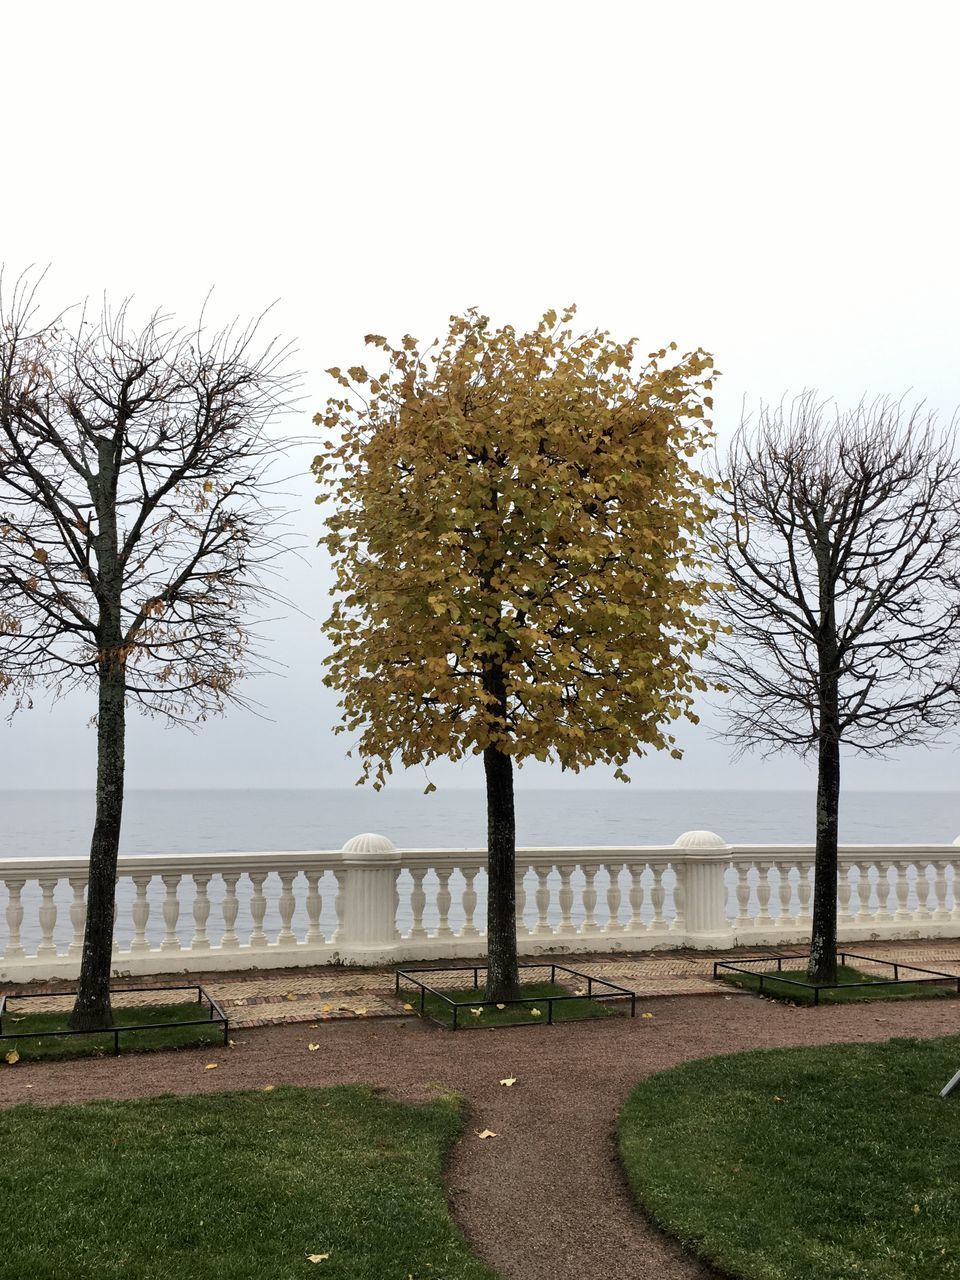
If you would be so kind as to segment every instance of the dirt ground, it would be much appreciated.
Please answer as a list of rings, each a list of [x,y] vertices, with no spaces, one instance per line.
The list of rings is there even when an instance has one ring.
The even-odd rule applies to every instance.
[[[0,1106],[73,1102],[99,1098],[127,1099],[166,1093],[209,1093],[274,1084],[321,1085],[365,1081],[407,1099],[421,1099],[440,1089],[461,1093],[467,1101],[466,1127],[447,1171],[451,1209],[475,1251],[507,1280],[701,1280],[711,1274],[653,1228],[636,1208],[623,1180],[613,1133],[617,1112],[634,1084],[647,1075],[692,1058],[753,1048],[960,1034],[960,1003],[949,1001],[854,1005],[799,1009],[740,995],[729,998],[693,997],[640,1001],[637,1019],[449,1033],[411,1019],[297,1024],[237,1030],[234,1049],[147,1054],[59,1063],[20,1064],[0,1069]],[[481,1141],[476,1133],[488,1127],[498,1136]],[[510,1075],[518,1082],[508,1089],[498,1082]],[[308,1052],[309,1042],[322,1044],[320,1051]]]

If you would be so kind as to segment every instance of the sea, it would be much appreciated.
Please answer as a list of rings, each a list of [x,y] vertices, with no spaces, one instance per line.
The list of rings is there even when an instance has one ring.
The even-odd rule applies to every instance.
[[[367,788],[300,790],[127,790],[120,847],[122,854],[336,850],[354,835],[372,831],[389,837],[398,848],[484,848],[487,839],[483,791],[441,788],[428,796],[417,790],[387,787],[378,794]],[[516,791],[517,845],[535,847],[670,844],[684,831],[707,828],[731,843],[813,843],[815,795],[809,790],[646,790],[626,785],[617,789],[525,789],[519,784]],[[88,854],[94,814],[93,790],[0,790],[0,858],[59,857]],[[848,791],[841,798],[841,841],[849,843],[951,843],[960,833],[960,791]]]

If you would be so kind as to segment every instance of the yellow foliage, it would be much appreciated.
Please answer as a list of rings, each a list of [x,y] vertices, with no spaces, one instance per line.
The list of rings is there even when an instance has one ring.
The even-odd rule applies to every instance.
[[[338,732],[358,733],[364,776],[380,787],[396,761],[408,766],[445,756],[456,760],[492,744],[517,759],[552,759],[575,771],[597,762],[615,764],[619,778],[629,755],[649,749],[677,749],[668,727],[679,715],[691,716],[694,692],[703,685],[690,666],[718,629],[703,610],[711,584],[696,549],[712,513],[708,487],[692,461],[712,439],[707,391],[712,388],[713,360],[702,349],[676,357],[674,343],[638,362],[634,340],[617,344],[603,331],[574,336],[572,306],[559,317],[550,311],[531,333],[493,327],[474,310],[453,318],[445,341],[423,349],[409,334],[398,348],[370,334],[381,367],[330,370],[342,389],[314,419],[324,436],[313,470],[331,509],[324,541],[335,566],[334,604],[325,628],[333,646],[324,683],[340,691],[343,716]]]

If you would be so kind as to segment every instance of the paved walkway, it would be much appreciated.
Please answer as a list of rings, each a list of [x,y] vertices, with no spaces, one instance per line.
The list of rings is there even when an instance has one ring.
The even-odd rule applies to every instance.
[[[246,971],[168,976],[167,982],[200,981],[226,1011],[232,1027],[239,1028],[343,1019],[403,1017],[405,996],[398,1000],[394,992],[394,968],[362,969],[343,967],[320,967],[305,969]],[[804,954],[802,947],[779,947],[725,953],[655,952],[583,957],[551,957],[544,962],[554,960],[589,975],[604,978],[633,991],[644,999],[703,995],[729,996],[729,989],[712,981],[713,964],[716,959],[769,955],[788,957]],[[954,941],[913,943],[851,943],[857,954],[924,966],[960,976],[960,939]],[[464,981],[438,965],[434,986],[462,985]],[[32,1003],[33,1011],[71,1007],[72,1000],[54,1000]],[[178,1001],[180,994],[157,994],[157,1003]],[[861,962],[860,968],[880,974],[885,966]],[[163,977],[138,980],[138,984],[163,984]],[[123,997],[115,998],[118,1006],[126,1002]],[[523,963],[538,962],[532,956]],[[143,995],[131,997],[142,1002]]]

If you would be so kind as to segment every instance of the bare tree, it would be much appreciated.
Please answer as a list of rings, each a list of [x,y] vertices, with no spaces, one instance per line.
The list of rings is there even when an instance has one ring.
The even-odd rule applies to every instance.
[[[873,754],[935,738],[956,722],[960,617],[958,558],[960,544],[960,463],[955,456],[953,430],[938,431],[932,414],[884,398],[842,413],[807,391],[785,409],[764,407],[754,428],[744,421],[719,471],[725,486],[716,534],[718,566],[735,589],[716,595],[715,604],[731,631],[716,648],[712,674],[729,690],[725,734],[738,748],[818,754],[815,881],[809,975],[819,981],[835,981],[837,860],[841,746]]]
[[[0,304],[0,688],[13,698],[13,710],[29,705],[37,687],[56,694],[75,686],[97,690],[97,783],[80,984],[69,1025],[80,1030],[111,1023],[109,990],[116,874],[124,789],[125,720],[128,703],[177,723],[194,725],[231,702],[245,704],[238,684],[259,659],[250,611],[275,595],[270,582],[285,539],[265,495],[272,491],[267,469],[280,444],[265,432],[270,418],[287,403],[295,376],[286,371],[288,348],[258,339],[258,322],[212,333],[177,328],[160,312],[136,328],[127,302],[92,319],[82,309],[71,326],[64,316],[37,324],[36,285],[23,276]]]

